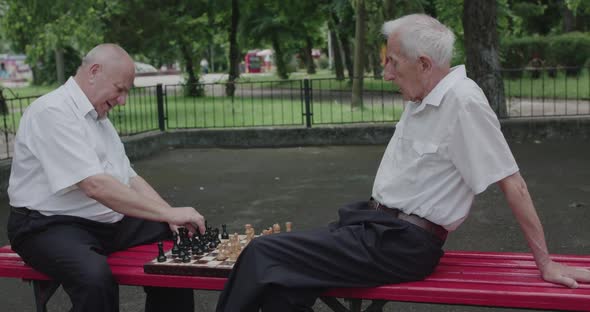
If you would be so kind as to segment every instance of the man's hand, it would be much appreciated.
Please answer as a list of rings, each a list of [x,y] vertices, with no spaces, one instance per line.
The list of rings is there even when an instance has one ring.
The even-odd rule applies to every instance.
[[[204,217],[199,213],[192,207],[172,207],[167,214],[168,218],[167,223],[169,224],[172,231],[177,231],[178,226],[183,226],[187,228],[191,233],[196,233],[197,229],[201,234],[205,234],[205,228]],[[172,227],[176,225],[176,228]]]
[[[586,269],[574,267],[567,266],[553,261],[550,261],[541,268],[542,277],[545,281],[563,285],[572,288],[578,288],[578,282],[590,283],[590,271]]]

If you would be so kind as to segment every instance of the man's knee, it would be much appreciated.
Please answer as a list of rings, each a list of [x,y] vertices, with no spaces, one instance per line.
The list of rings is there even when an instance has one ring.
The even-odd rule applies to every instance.
[[[98,290],[111,289],[116,283],[110,268],[106,262],[102,264],[90,264],[85,266],[80,269],[78,276],[74,276],[72,282],[82,287],[86,288],[90,290]]]

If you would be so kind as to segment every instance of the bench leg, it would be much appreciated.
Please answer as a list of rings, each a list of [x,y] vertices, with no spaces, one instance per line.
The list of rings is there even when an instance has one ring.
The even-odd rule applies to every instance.
[[[344,299],[349,302],[349,308],[347,308],[337,299],[333,297],[319,297],[332,311],[337,312],[361,312],[362,304],[362,299]],[[371,304],[363,312],[382,312],[383,308],[388,301],[384,300],[373,300]]]
[[[349,306],[350,312],[363,312],[361,311],[362,303],[362,299],[347,299],[345,300],[349,302]]]
[[[350,312],[350,310],[340,303],[337,298],[331,297],[320,297],[320,298],[332,311],[337,312]]]
[[[384,300],[373,300],[371,304],[366,308],[364,312],[382,312],[383,310],[383,308],[388,301]]]
[[[46,304],[54,293],[59,287],[61,283],[50,280],[49,281],[33,280],[32,283],[34,293],[36,309],[37,312],[47,312]]]

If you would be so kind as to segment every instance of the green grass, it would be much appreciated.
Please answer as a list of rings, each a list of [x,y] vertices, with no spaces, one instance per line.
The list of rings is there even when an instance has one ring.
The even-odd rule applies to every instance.
[[[555,78],[551,77],[546,73],[535,79],[531,77],[530,73],[526,73],[520,78],[509,79],[505,77],[504,81],[505,95],[512,97],[536,98],[557,99],[590,99],[590,77],[588,70],[584,70],[576,77],[567,77],[563,71],[558,72]]]
[[[31,86],[15,88],[6,88],[2,87],[4,96],[8,99],[15,98],[32,97],[32,96],[36,97],[47,93],[57,88],[57,85],[47,85],[43,86]]]
[[[558,71],[556,77],[551,77],[546,73],[535,79],[532,78],[530,72],[526,72],[519,78],[509,78],[507,72],[504,76],[505,93],[507,97],[545,98],[568,99],[590,99],[590,77],[588,69],[583,69],[577,77],[567,77],[562,69]],[[314,75],[310,75],[300,72],[292,74],[288,80],[281,80],[277,77],[267,75],[258,77],[254,75],[250,75],[239,82],[252,83],[254,87],[263,88],[275,87],[276,88],[299,88],[300,86],[293,81],[307,78],[312,79],[312,88],[315,90],[345,90],[349,91],[353,88],[350,80],[337,81],[331,72],[323,70]],[[398,92],[400,89],[391,82],[380,79],[374,79],[371,77],[365,77],[364,82],[364,90],[373,91],[394,92]]]
[[[199,98],[178,97],[168,100],[166,107],[168,119],[166,123],[168,129],[197,128],[218,128],[268,126],[301,126],[305,125],[304,109],[300,100],[282,99],[267,99],[247,97],[236,97],[232,99],[228,97],[207,97]],[[320,101],[313,104],[313,124],[322,124],[350,123],[369,122],[389,122],[397,120],[401,115],[402,109],[401,105],[367,105],[362,108],[354,108],[349,105],[336,102]],[[128,134],[158,129],[156,105],[152,103],[149,98],[142,102],[130,103],[123,109],[118,108],[110,114],[110,118],[121,134]]]

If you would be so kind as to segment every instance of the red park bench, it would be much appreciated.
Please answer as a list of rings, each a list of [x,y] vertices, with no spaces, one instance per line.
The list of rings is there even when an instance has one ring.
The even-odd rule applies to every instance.
[[[447,304],[549,310],[590,311],[590,284],[580,284],[580,288],[572,289],[542,281],[531,255],[524,253],[448,251],[434,273],[423,281],[383,286],[372,288],[345,288],[331,289],[325,293],[321,299],[335,312],[351,311],[361,311],[362,300],[373,300],[364,311],[381,311],[383,306],[389,301]],[[202,290],[221,290],[227,278],[149,274],[144,273],[143,265],[157,256],[157,248],[154,243],[135,247],[112,254],[107,258],[114,276],[119,285],[156,286],[197,289]],[[11,250],[10,246],[0,247],[0,276],[32,281],[37,311],[46,311],[45,305],[57,287],[48,277],[25,264],[18,255]],[[590,269],[590,256],[568,255],[552,255],[553,260],[563,263]],[[343,305],[337,298],[345,298],[348,305]],[[164,248],[171,249],[171,243],[166,243]]]

